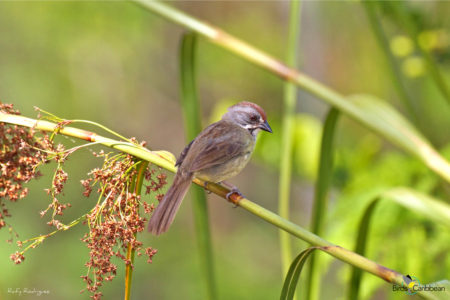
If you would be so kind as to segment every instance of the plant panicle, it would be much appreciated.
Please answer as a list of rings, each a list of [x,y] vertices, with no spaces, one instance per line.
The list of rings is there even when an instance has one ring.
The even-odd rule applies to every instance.
[[[51,219],[46,223],[57,228],[52,232],[16,243],[19,248],[26,247],[10,255],[11,260],[18,265],[25,260],[24,253],[40,244],[47,238],[62,230],[67,230],[79,223],[87,225],[88,231],[81,239],[89,250],[89,258],[86,263],[87,273],[81,277],[86,283],[86,289],[92,293],[91,298],[100,299],[102,294],[99,290],[104,281],[110,281],[116,276],[117,266],[110,259],[116,257],[133,268],[132,261],[126,257],[127,248],[131,247],[139,256],[146,256],[148,264],[152,262],[152,257],[158,252],[153,247],[143,247],[143,242],[137,239],[137,233],[144,231],[148,217],[154,209],[154,204],[143,200],[135,191],[137,180],[137,167],[143,162],[128,154],[99,151],[98,153],[92,152],[94,156],[103,160],[102,167],[91,170],[87,178],[80,181],[84,189],[83,196],[88,197],[95,191],[98,195],[96,203],[90,211],[66,225],[58,219],[71,204],[59,202],[58,198],[63,194],[69,175],[62,167],[71,154],[86,145],[66,149],[62,144],[55,145],[54,138],[63,127],[71,123],[52,114],[36,108],[41,113],[45,113],[46,117],[38,116],[38,118],[47,118],[59,123],[50,137],[43,132],[38,135],[34,129],[0,122],[0,139],[1,145],[0,159],[2,176],[0,180],[0,227],[9,226],[3,219],[10,216],[5,204],[6,198],[13,202],[26,196],[29,191],[23,184],[41,175],[37,168],[44,163],[53,161],[57,164],[50,187],[45,190],[52,200],[46,209],[40,212],[42,218],[51,210]],[[160,168],[153,168],[146,166],[143,176],[145,183],[145,194],[152,194],[159,202],[164,195],[160,192],[167,183],[166,176]],[[9,114],[21,114],[10,104],[0,104],[0,111]],[[139,143],[135,137],[128,140],[136,145],[145,146],[145,142]]]

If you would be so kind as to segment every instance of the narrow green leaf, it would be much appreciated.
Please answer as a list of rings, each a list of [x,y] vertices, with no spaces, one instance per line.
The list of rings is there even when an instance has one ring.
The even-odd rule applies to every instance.
[[[440,223],[450,228],[450,207],[449,205],[430,196],[416,191],[409,188],[403,188],[399,187],[387,191],[382,194],[381,197],[393,201],[398,204],[418,214],[420,214],[429,219]]]
[[[444,158],[432,147],[424,136],[407,120],[387,103],[371,95],[360,94],[347,97],[354,107],[354,111],[365,124],[389,140],[396,145],[404,149],[418,157],[431,169],[438,173],[448,181],[450,181],[450,163]]]
[[[332,176],[333,166],[334,142],[334,137],[336,130],[336,126],[340,112],[335,108],[331,108],[328,113],[325,122],[323,130],[320,153],[319,168],[317,181],[315,187],[315,196],[313,205],[312,220],[311,228],[312,232],[320,236],[324,225],[327,204],[328,192]],[[317,256],[313,254],[310,260],[306,288],[307,289],[306,296],[307,299],[319,299],[319,294],[318,284],[319,280],[319,273],[316,268]]]
[[[357,253],[364,256],[369,235],[369,226],[376,207],[381,199],[386,199],[394,202],[431,220],[442,224],[445,226],[450,227],[450,206],[425,194],[420,193],[411,189],[399,187],[384,191],[369,204],[360,222],[355,251]],[[361,269],[353,268],[349,290],[349,299],[358,299],[358,295],[361,281],[362,273]],[[430,293],[426,293],[423,295],[427,295]]]
[[[202,128],[201,122],[200,111],[197,94],[195,67],[195,62],[196,42],[197,38],[195,33],[190,32],[183,35],[180,47],[180,67],[181,99],[185,123],[185,129],[188,143],[195,138]],[[193,203],[193,207],[196,235],[198,240],[199,254],[202,269],[207,290],[208,299],[216,299],[216,287],[213,263],[213,259],[210,232],[209,228],[208,213],[206,197],[204,192],[199,186],[192,186],[190,193]]]
[[[370,222],[374,210],[377,204],[379,199],[377,198],[369,204],[361,220],[360,224],[355,248],[355,252],[359,254],[364,255],[366,248],[367,240],[369,235],[368,234]],[[362,274],[361,269],[357,268],[353,268],[350,283],[349,296],[349,300],[357,300],[358,298],[359,291]]]
[[[319,249],[318,247],[310,247],[305,250],[298,255],[294,260],[291,265],[286,276],[283,286],[280,298],[282,300],[289,300],[293,299],[300,274],[305,263],[308,257],[314,250]]]

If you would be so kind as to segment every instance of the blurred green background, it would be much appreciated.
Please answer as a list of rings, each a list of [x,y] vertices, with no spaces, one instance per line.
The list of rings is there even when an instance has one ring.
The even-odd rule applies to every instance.
[[[34,105],[66,119],[86,119],[98,122],[124,135],[147,141],[150,149],[165,149],[178,156],[185,144],[179,96],[178,49],[182,28],[127,2],[0,2],[0,101],[13,104],[26,116],[35,117]],[[392,186],[408,186],[449,202],[450,187],[417,160],[405,154],[343,115],[339,123],[336,141],[336,164],[324,238],[349,249],[354,247],[356,228],[366,204],[380,189]],[[388,65],[374,37],[362,6],[356,2],[307,2],[302,6],[301,70],[344,94],[370,93],[388,101],[408,117],[409,113],[399,98],[388,75]],[[198,85],[204,125],[217,120],[226,107],[240,100],[249,100],[259,104],[266,110],[274,135],[261,134],[252,163],[239,175],[232,180],[248,198],[273,211],[277,210],[277,190],[283,82],[274,76],[201,39],[198,50]],[[277,299],[282,286],[278,229],[213,195],[208,195],[215,267],[220,299]],[[368,257],[386,266],[405,273],[412,273],[425,283],[450,277],[450,234],[448,228],[432,223],[391,203],[382,202],[375,215],[367,253]],[[85,274],[89,251],[80,240],[87,227],[79,225],[71,230],[57,234],[26,254],[26,262],[15,266],[8,257],[17,247],[4,241],[10,237],[6,229],[0,232],[0,299],[29,299],[37,297],[11,294],[7,289],[25,288],[51,291],[41,299],[88,299],[89,293],[78,294],[85,286],[80,276]],[[199,267],[193,225],[191,203],[186,199],[169,233],[157,238],[143,232],[140,237],[146,245],[159,249],[151,265],[143,258],[137,258],[132,289],[132,299],[204,299],[206,295]],[[401,26],[386,8],[379,14],[418,117],[413,123],[445,157],[450,158],[450,108],[427,74],[422,59]],[[289,3],[284,1],[262,2],[187,2],[169,3],[176,7],[219,27],[280,58],[285,56]],[[299,91],[296,117],[291,220],[302,226],[309,227],[323,119],[329,105]],[[449,86],[450,75],[450,3],[437,2],[407,2],[410,13],[420,26],[421,39],[436,61]],[[31,192],[27,198],[8,206],[13,217],[8,220],[23,240],[50,231],[45,220],[40,218],[39,211],[47,207],[49,200],[43,189],[50,186],[53,164],[42,169],[45,176],[28,184]],[[62,218],[67,222],[78,217],[94,205],[96,197],[83,198],[81,181],[88,171],[101,164],[87,149],[75,153],[64,165],[70,177],[63,197],[73,205]],[[326,257],[322,265],[322,299],[345,299],[350,266]],[[390,285],[370,275],[365,275],[362,290],[363,299],[411,299],[403,293],[392,293]],[[120,263],[117,278],[103,286],[104,299],[119,299],[123,297],[124,265]],[[298,253],[307,245],[295,240],[293,253]],[[76,141],[62,137],[60,141],[69,146]]]

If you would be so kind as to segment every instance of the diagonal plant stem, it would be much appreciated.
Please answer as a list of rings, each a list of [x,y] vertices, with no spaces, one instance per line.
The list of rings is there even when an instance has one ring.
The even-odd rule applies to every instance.
[[[198,102],[197,90],[196,85],[195,62],[196,42],[197,38],[195,33],[190,32],[183,35],[180,48],[180,72],[181,94],[181,101],[183,110],[186,135],[188,142],[195,138],[202,128],[200,113],[200,106]],[[214,270],[213,255],[211,241],[208,213],[207,201],[204,190],[199,187],[195,186],[190,189],[190,194],[192,198],[195,226],[197,239],[199,250],[199,257],[204,278],[207,290],[208,299],[217,299]]]
[[[387,130],[383,120],[378,117],[368,118],[363,109],[355,103],[332,89],[293,68],[290,68],[277,59],[239,39],[223,31],[184,13],[174,8],[154,0],[132,0],[145,8],[195,32],[205,37],[211,42],[226,49],[250,62],[267,70],[279,76],[283,79],[292,82],[307,92],[325,101],[357,121],[366,126],[388,140],[421,160],[432,170],[450,182],[450,165],[424,138],[420,140],[420,145],[405,144],[399,140],[397,135],[394,135]]]
[[[284,95],[283,110],[281,151],[279,184],[278,199],[279,204],[278,208],[280,216],[289,220],[289,209],[292,166],[293,146],[293,127],[297,97],[297,87],[291,82],[284,83]],[[301,2],[297,0],[291,0],[290,5],[289,30],[286,63],[292,67],[296,67],[298,59],[298,55],[300,34],[300,30]],[[282,267],[283,277],[288,271],[292,260],[291,239],[290,235],[284,231],[280,230],[280,242]]]
[[[236,194],[232,194],[228,200],[237,206],[239,206],[260,218],[277,227],[315,246],[319,246],[324,251],[338,259],[372,274],[390,283],[394,283],[400,285],[407,284],[402,274],[396,271],[387,268],[358,254],[334,244],[289,221],[253,202]],[[139,145],[120,142],[100,136],[92,132],[72,127],[61,127],[60,125],[46,121],[41,121],[21,116],[7,114],[0,112],[0,122],[18,125],[33,128],[40,130],[52,132],[56,131],[60,134],[77,138],[91,142],[97,142],[106,146],[134,156],[139,159],[145,160],[174,173],[175,170],[173,155],[165,151],[151,151]],[[211,183],[205,185],[206,181],[196,178],[192,181],[197,185],[205,187],[208,190],[225,199],[230,190],[222,185]],[[426,295],[430,295],[430,292],[420,291],[419,294]]]

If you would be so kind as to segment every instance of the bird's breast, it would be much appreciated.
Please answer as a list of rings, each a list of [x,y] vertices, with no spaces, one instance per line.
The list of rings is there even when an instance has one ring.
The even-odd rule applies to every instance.
[[[240,173],[250,160],[253,148],[253,147],[248,151],[244,152],[244,154],[234,157],[225,163],[200,171],[195,175],[198,177],[211,182],[220,182],[226,180],[235,176]]]

